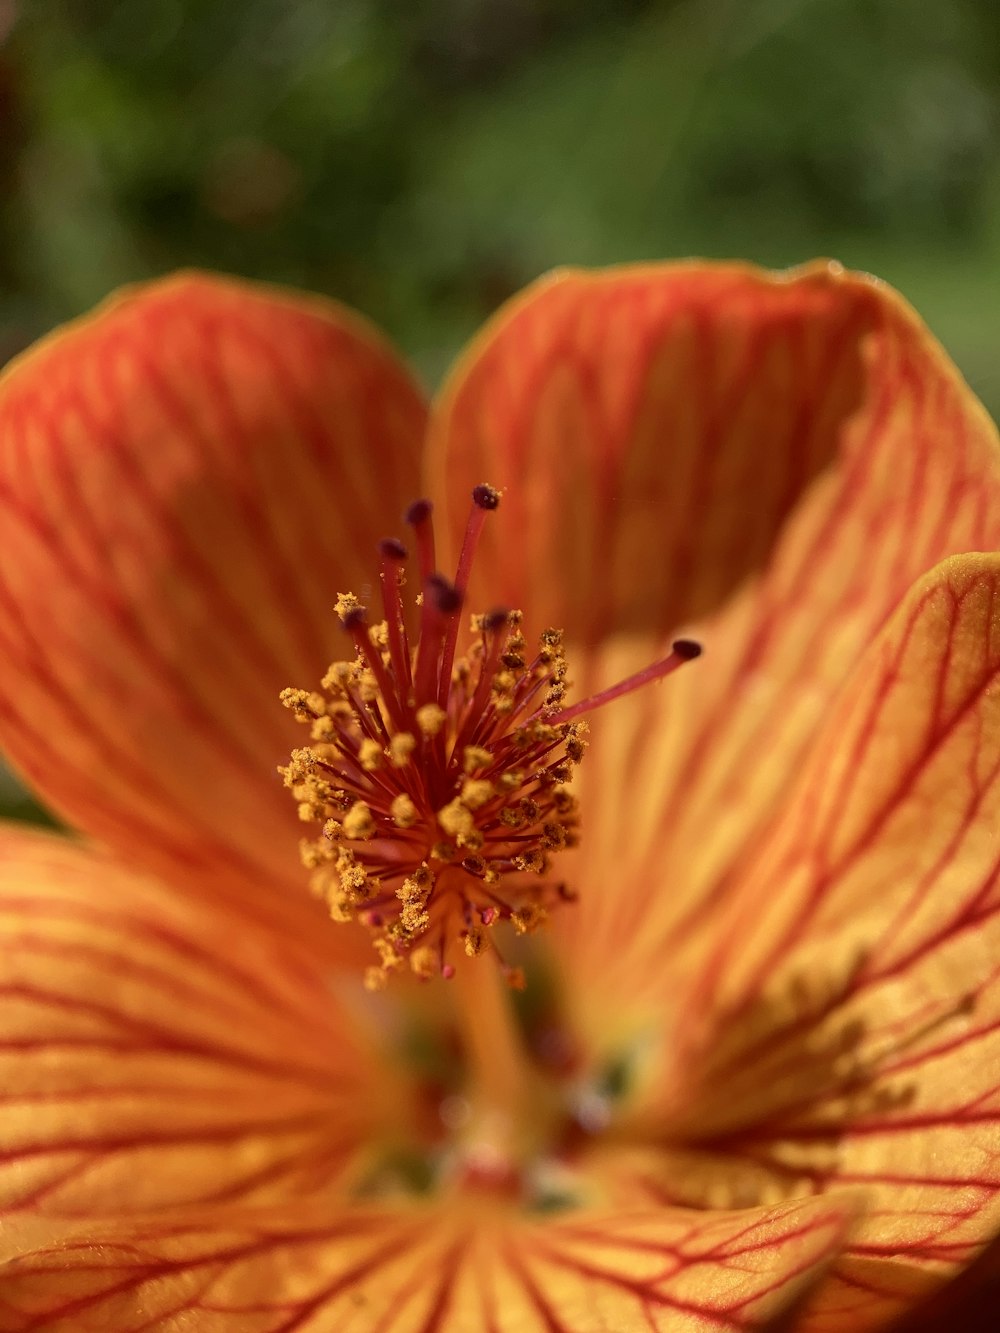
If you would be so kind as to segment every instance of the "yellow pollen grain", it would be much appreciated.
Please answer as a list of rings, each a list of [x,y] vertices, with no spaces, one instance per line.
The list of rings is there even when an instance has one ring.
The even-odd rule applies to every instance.
[[[331,919],[339,924],[345,924],[353,920],[353,913],[345,896],[341,894],[328,893],[327,900],[328,911]]]
[[[313,722],[318,716],[322,716],[326,710],[326,701],[321,693],[315,692],[308,692],[302,689],[286,688],[279,695],[280,702],[293,713],[297,721],[304,723]]]
[[[400,793],[393,800],[390,807],[391,815],[396,826],[402,828],[410,828],[417,822],[418,816],[417,808],[408,794]]]
[[[477,810],[487,803],[494,794],[494,788],[492,783],[484,779],[471,779],[464,782],[461,791],[460,798],[463,804],[470,810]]]
[[[566,787],[556,787],[552,793],[552,800],[556,811],[561,815],[571,815],[576,813],[578,806],[578,802],[572,793]]]
[[[379,688],[377,679],[374,674],[368,667],[358,673],[358,689],[362,701],[370,703],[375,701],[379,695]]]
[[[426,903],[434,884],[434,878],[426,864],[422,864],[407,877],[396,891],[396,895],[403,904],[417,904],[422,905]]]
[[[497,674],[493,677],[492,688],[495,695],[504,695],[512,691],[515,687],[517,683],[517,679],[513,672],[509,670],[497,671]]]
[[[419,905],[411,904],[405,904],[400,913],[399,922],[408,936],[415,936],[423,932],[430,923],[429,913]]]
[[[416,976],[423,980],[429,980],[438,973],[438,958],[435,950],[430,946],[424,945],[416,948],[411,951],[409,958],[411,969]]]
[[[542,853],[535,848],[514,858],[514,864],[517,869],[529,873],[540,874],[546,869],[547,863]]]
[[[440,731],[446,719],[446,713],[437,703],[429,703],[420,707],[416,712],[416,720],[421,733],[426,737],[430,738],[436,736]]]
[[[336,614],[342,619],[352,612],[360,609],[362,605],[359,599],[351,592],[338,594],[334,607]]]
[[[334,859],[336,855],[334,847],[326,840],[321,838],[317,840],[310,840],[304,839],[300,841],[300,860],[307,869],[315,869]]]
[[[360,743],[358,755],[362,768],[368,771],[373,771],[380,767],[384,758],[382,746],[372,738],[366,738]]]
[[[350,839],[368,839],[374,836],[376,829],[375,820],[367,804],[363,801],[356,801],[344,816],[342,823],[345,836]]]
[[[492,753],[483,747],[477,746],[465,746],[463,752],[463,767],[465,774],[470,775],[478,769],[486,768],[492,763],[493,757]]]
[[[355,674],[355,668],[352,663],[338,661],[331,664],[321,682],[324,689],[334,692],[344,692],[353,681]]]
[[[447,834],[455,839],[459,846],[470,845],[469,839],[475,833],[475,824],[472,813],[460,798],[456,798],[437,812],[438,823]]]
[[[543,825],[542,847],[548,851],[558,850],[565,847],[567,843],[567,832],[563,825],[555,821],[548,821]]]
[[[383,620],[369,628],[369,640],[373,645],[381,650],[386,650],[388,647],[388,623]]]
[[[393,766],[399,768],[403,767],[408,763],[416,744],[415,736],[408,732],[400,732],[392,737],[389,744],[390,760]]]
[[[308,747],[292,750],[289,764],[285,767],[281,767],[278,771],[284,775],[286,787],[294,787],[301,783],[312,771],[317,761],[316,751]]]
[[[547,915],[545,909],[535,902],[522,907],[511,914],[511,922],[517,934],[525,934],[532,933],[546,922]]]
[[[483,931],[477,927],[470,927],[464,934],[464,950],[467,956],[472,957],[478,956],[482,951],[485,945],[485,937]]]
[[[322,716],[313,721],[310,734],[312,740],[319,743],[329,743],[334,741],[336,737],[336,727],[331,716]]]

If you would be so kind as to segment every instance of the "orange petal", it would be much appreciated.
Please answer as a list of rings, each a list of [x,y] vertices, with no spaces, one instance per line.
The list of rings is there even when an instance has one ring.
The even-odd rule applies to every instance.
[[[967,535],[997,528],[973,482],[986,469],[997,485],[996,431],[912,311],[883,285],[826,263],[776,275],[742,265],[676,264],[554,274],[531,287],[497,314],[458,364],[434,412],[428,464],[432,481],[444,495],[453,535],[464,521],[470,488],[485,477],[504,490],[502,511],[483,536],[484,602],[522,606],[529,625],[559,624],[577,642],[600,642],[622,631],[661,634],[714,610],[748,576],[765,568],[792,510],[808,494],[820,504],[794,554],[811,578],[827,574],[839,592],[864,569],[901,589],[940,555],[969,546]],[[855,543],[873,524],[885,546],[876,562]],[[898,549],[903,530],[917,548],[910,556]],[[944,432],[949,447],[927,459]]]
[[[646,1111],[648,1131],[757,1165],[793,1193],[844,1184],[864,1187],[870,1210],[849,1251],[858,1262],[891,1268],[897,1258],[941,1276],[968,1262],[1000,1225],[1000,771],[1000,555],[955,556],[919,582],[860,663],[835,706],[770,840],[746,869],[737,904],[695,986],[676,999],[684,1020],[672,1034],[675,1065]],[[656,940],[646,940],[651,967]]]
[[[778,276],[738,266],[667,265],[590,274],[560,273],[533,288],[498,316],[454,374],[432,425],[431,473],[446,491],[453,525],[465,509],[468,485],[487,477],[506,488],[500,512],[487,528],[481,570],[497,583],[479,601],[524,604],[528,625],[562,624],[577,642],[570,659],[578,697],[630,672],[661,650],[662,637],[682,627],[705,640],[706,654],[666,684],[639,692],[594,718],[591,749],[581,772],[583,841],[574,877],[581,906],[564,916],[580,972],[607,982],[593,994],[599,1010],[632,993],[628,941],[655,924],[678,945],[717,914],[748,852],[775,814],[846,673],[915,579],[953,552],[1000,547],[1000,452],[994,427],[914,313],[884,285],[825,264]]]
[[[301,738],[276,700],[289,683],[312,688],[343,642],[331,610],[338,591],[370,582],[375,541],[398,524],[400,511],[415,489],[425,410],[417,389],[389,350],[362,321],[333,304],[205,275],[188,274],[119,294],[93,315],[64,329],[13,364],[0,385],[0,495],[6,513],[4,562],[0,578],[0,644],[5,662],[0,732],[14,762],[62,816],[139,864],[204,887],[303,884],[296,856],[297,824],[274,767]]]
[[[214,1201],[256,1201],[332,1190],[356,1163],[363,1140],[375,1142],[393,1113],[376,1109],[401,1104],[334,1000],[319,951],[294,945],[200,896],[180,895],[60,838],[9,825],[0,829],[0,1152],[0,1208],[9,1226],[21,1218],[98,1216]]]
[[[10,1333],[41,1327],[52,1333],[111,1328],[123,1333],[196,1321],[204,1333],[272,1333],[293,1328],[412,1333],[493,1333],[500,1328],[526,1333],[579,1333],[591,1329],[687,1331],[753,1328],[796,1294],[838,1246],[851,1210],[830,1200],[795,1202],[763,1213],[685,1214],[650,1210],[622,1215],[588,1214],[537,1222],[499,1214],[470,1200],[450,1208],[305,1210],[208,1212],[185,1222],[130,1223],[72,1235],[7,1264],[0,1281],[0,1316]]]

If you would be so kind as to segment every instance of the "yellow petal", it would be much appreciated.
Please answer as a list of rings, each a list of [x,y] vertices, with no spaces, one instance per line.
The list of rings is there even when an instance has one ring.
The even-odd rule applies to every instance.
[[[307,943],[282,937],[198,896],[186,896],[124,871],[111,860],[52,835],[7,826],[0,828],[0,1204],[9,1225],[20,1218],[98,1216],[214,1201],[256,1201],[333,1190],[356,1165],[361,1147],[391,1125],[392,1107],[404,1104],[376,1067],[330,992],[323,955]]]
[[[68,1233],[0,1270],[0,1317],[9,1333],[43,1327],[50,1333],[106,1329],[129,1333],[154,1326],[177,1328],[193,1323],[205,1333],[273,1333],[292,1328],[365,1333],[377,1328],[390,1333],[496,1333],[595,1333],[608,1329],[691,1333],[708,1328],[750,1328],[789,1301],[837,1247],[851,1214],[842,1202],[808,1200],[758,1213],[698,1214],[648,1210],[531,1222],[469,1202],[461,1206],[387,1211],[365,1208],[207,1211],[198,1217],[133,1222]]]
[[[303,883],[296,856],[297,827],[274,770],[295,740],[276,695],[285,686],[314,682],[342,645],[331,607],[338,591],[370,580],[374,547],[414,492],[425,410],[418,392],[393,355],[362,321],[329,303],[195,273],[121,293],[91,316],[65,328],[14,363],[0,383],[0,494],[5,512],[3,569],[0,573],[0,640],[4,661],[0,734],[15,764],[63,817],[143,866],[213,891],[235,882],[240,895]]]

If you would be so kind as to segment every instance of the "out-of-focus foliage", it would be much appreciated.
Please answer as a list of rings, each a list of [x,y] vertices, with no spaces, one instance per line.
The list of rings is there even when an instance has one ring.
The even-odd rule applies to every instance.
[[[192,263],[325,291],[363,309],[392,334],[431,382],[464,339],[503,298],[550,266],[687,255],[742,256],[781,266],[823,253],[883,274],[914,301],[995,413],[1000,405],[1000,7],[992,0],[407,0],[37,0],[0,0],[0,360],[121,284]]]

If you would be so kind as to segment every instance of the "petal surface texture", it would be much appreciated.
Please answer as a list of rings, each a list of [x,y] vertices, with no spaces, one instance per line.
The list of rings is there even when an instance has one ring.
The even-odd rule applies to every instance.
[[[293,1329],[305,1333],[371,1333],[568,1333],[701,1333],[758,1328],[810,1281],[838,1243],[851,1212],[833,1199],[797,1201],[769,1211],[704,1215],[643,1211],[531,1222],[471,1204],[449,1208],[235,1211],[106,1226],[87,1235],[68,1233],[62,1240],[12,1261],[0,1273],[0,1320],[8,1333],[75,1333],[109,1329],[126,1333],[152,1328],[173,1333],[195,1326],[206,1333],[273,1333]]]
[[[337,1004],[320,958],[199,895],[185,895],[122,870],[109,860],[58,837],[0,825],[0,1204],[8,1229],[45,1219],[97,1218],[162,1208],[281,1199],[339,1189],[366,1139],[376,1139],[386,1118],[375,1106],[404,1105]]]
[[[824,263],[783,275],[740,266],[669,265],[552,276],[502,310],[459,364],[436,409],[429,462],[458,529],[470,485],[485,478],[505,489],[500,513],[483,537],[491,586],[488,601],[522,606],[531,631],[553,622],[567,630],[577,698],[648,663],[677,631],[692,633],[705,644],[705,656],[663,685],[640,691],[593,718],[591,749],[581,770],[583,841],[576,868],[559,867],[581,891],[581,903],[561,921],[574,949],[573,970],[589,989],[592,1021],[627,1004],[635,989],[636,941],[671,947],[674,967],[687,947],[703,947],[749,853],[775,815],[846,674],[915,578],[952,553],[1000,546],[1000,451],[994,426],[915,314],[884,285]]]
[[[679,1001],[689,1018],[672,1043],[670,1071],[645,1110],[645,1133],[688,1143],[747,1172],[757,1168],[759,1188],[796,1193],[846,1185],[864,1188],[867,1211],[827,1297],[841,1302],[815,1328],[870,1327],[921,1284],[969,1262],[1000,1227],[1000,754],[1000,555],[955,556],[920,580],[863,658],[834,706],[770,838],[747,868],[735,906],[698,981]]]
[[[214,277],[183,275],[117,295],[92,315],[49,338],[11,366],[0,384],[0,492],[5,513],[5,554],[0,579],[0,641],[5,663],[0,735],[15,764],[61,816],[139,864],[206,888],[290,885],[301,896],[294,814],[274,772],[297,738],[275,698],[284,685],[315,682],[341,644],[332,606],[338,592],[370,581],[374,542],[394,528],[415,487],[426,410],[408,374],[362,321],[331,304]]]
[[[466,486],[484,478],[501,487],[513,538],[493,524],[484,566],[534,629],[551,622],[567,629],[578,698],[645,665],[678,632],[700,638],[706,654],[663,686],[637,693],[591,721],[592,745],[581,769],[583,845],[568,876],[581,899],[555,923],[578,1030],[605,1055],[637,1048],[636,1065],[652,1071],[643,1131],[662,1145],[690,1142],[697,1160],[671,1182],[671,1196],[752,1201],[850,1182],[872,1191],[870,1216],[814,1317],[817,1330],[876,1328],[970,1259],[998,1225],[998,1103],[995,765],[1000,765],[993,563],[950,563],[919,581],[951,555],[1000,548],[1000,455],[995,428],[915,314],[883,285],[824,264],[783,276],[741,267],[684,265],[553,276],[511,304],[479,338],[445,390],[432,430],[431,472],[449,491],[456,529]]]

